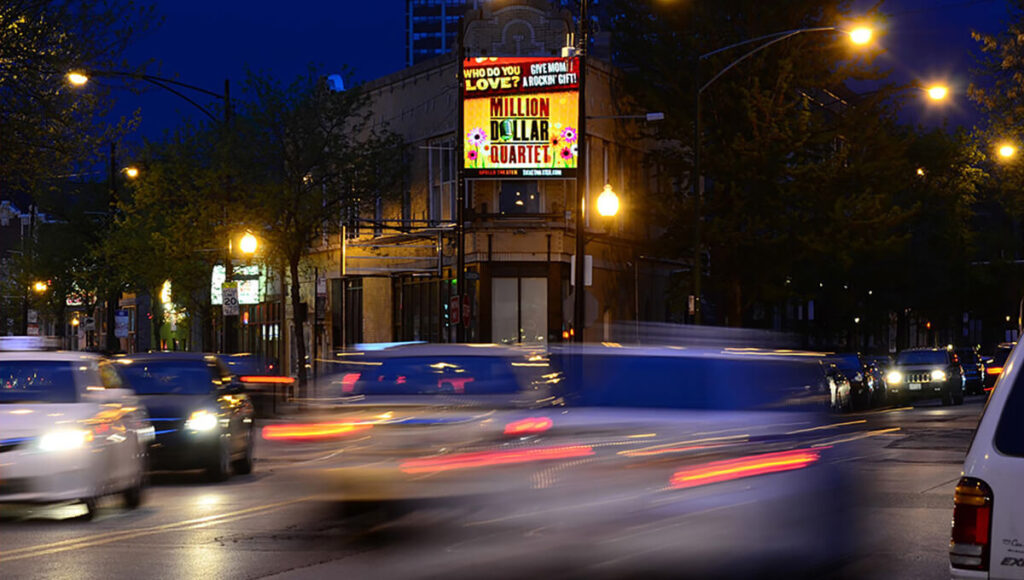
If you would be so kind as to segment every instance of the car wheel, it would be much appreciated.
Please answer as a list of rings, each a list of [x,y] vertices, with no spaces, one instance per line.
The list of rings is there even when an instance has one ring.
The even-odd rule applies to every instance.
[[[964,390],[961,386],[952,396],[952,403],[955,405],[962,405],[964,401]]]
[[[83,521],[92,521],[96,516],[98,512],[98,503],[96,497],[81,498],[81,502],[86,509],[86,512],[77,518]]]
[[[245,454],[243,458],[235,461],[232,465],[235,473],[243,475],[250,474],[253,468],[253,453],[254,441],[253,430],[249,429],[246,436],[247,440]]]
[[[139,471],[138,476],[134,484],[123,492],[124,505],[129,509],[134,509],[140,506],[144,497],[144,491],[148,484],[148,455],[142,455],[139,459]]]
[[[952,404],[953,400],[951,387],[947,387],[942,393],[941,402],[943,406],[948,406]]]
[[[223,481],[229,477],[231,468],[230,451],[223,437],[220,439],[214,456],[210,458],[210,462],[206,469],[206,473],[208,481],[218,482]]]

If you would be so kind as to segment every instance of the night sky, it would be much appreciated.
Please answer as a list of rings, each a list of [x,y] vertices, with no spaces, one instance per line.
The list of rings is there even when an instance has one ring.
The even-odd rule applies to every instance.
[[[127,56],[132,63],[155,60],[148,72],[222,93],[225,77],[232,82],[232,94],[240,94],[247,70],[263,71],[289,82],[314,62],[325,75],[349,67],[357,80],[368,80],[399,70],[404,66],[404,0],[340,1],[308,0],[156,0],[157,11],[165,18],[162,25],[135,41]],[[965,94],[977,44],[969,37],[972,29],[995,33],[1008,11],[1004,0],[888,0],[882,7],[890,16],[889,27],[880,38],[882,63],[893,71],[893,79],[898,82],[944,80],[953,88],[952,102],[940,107],[921,102],[904,113],[904,120],[928,125],[971,126],[977,119]],[[141,106],[143,122],[135,138],[157,139],[184,117],[200,119],[202,114],[184,101],[158,88],[139,96],[126,92],[119,94],[118,112],[122,114]],[[859,0],[854,4],[858,9],[871,6],[875,2]]]

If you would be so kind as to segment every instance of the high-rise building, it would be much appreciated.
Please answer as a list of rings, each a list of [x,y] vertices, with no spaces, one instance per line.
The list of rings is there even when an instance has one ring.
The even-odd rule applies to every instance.
[[[459,20],[468,10],[477,9],[482,0],[406,0],[406,23],[407,29],[406,52],[406,65],[410,66],[449,52],[456,43]]]

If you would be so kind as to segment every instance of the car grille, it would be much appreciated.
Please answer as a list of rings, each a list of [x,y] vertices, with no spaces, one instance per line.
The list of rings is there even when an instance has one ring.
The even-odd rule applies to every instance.
[[[157,436],[173,433],[183,428],[184,424],[184,418],[169,418],[151,417],[150,421],[154,428],[154,434]]]
[[[907,373],[906,377],[906,381],[910,383],[920,383],[931,382],[931,371],[925,371],[923,372],[915,372]]]

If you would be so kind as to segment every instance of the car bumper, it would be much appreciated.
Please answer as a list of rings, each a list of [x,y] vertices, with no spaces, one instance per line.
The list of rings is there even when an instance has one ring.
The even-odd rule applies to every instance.
[[[151,468],[158,470],[196,469],[206,467],[217,454],[220,436],[219,431],[207,432],[200,432],[179,430],[158,434],[154,443],[150,448]]]
[[[908,384],[892,385],[888,387],[888,391],[889,395],[911,399],[916,399],[933,398],[942,395],[948,387],[947,383],[931,382],[920,383],[920,388],[916,389],[910,388]]]
[[[72,451],[50,452],[23,450],[4,453],[0,458],[0,502],[21,503],[40,503],[64,501],[91,497],[97,494],[100,486],[100,473],[93,459],[94,454],[86,448]]]

